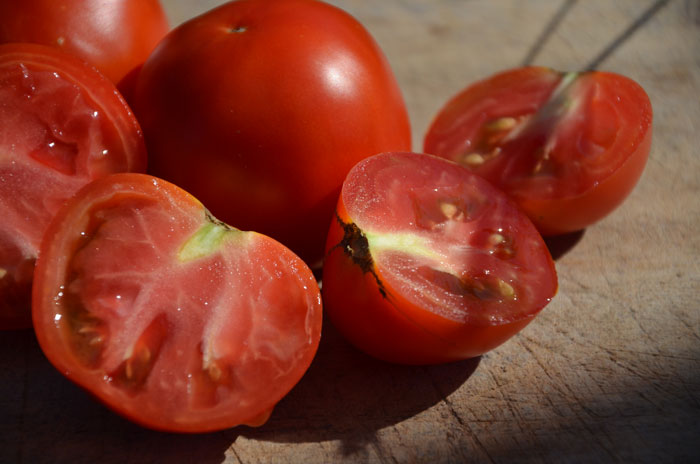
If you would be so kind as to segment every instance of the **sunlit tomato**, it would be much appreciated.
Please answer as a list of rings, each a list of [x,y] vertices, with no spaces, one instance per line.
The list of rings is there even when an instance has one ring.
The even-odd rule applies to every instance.
[[[322,258],[325,235],[344,176],[358,160],[382,151],[408,149],[411,141],[408,119],[403,99],[388,64],[374,40],[358,22],[343,11],[321,2],[305,0],[244,0],[227,3],[180,26],[167,36],[145,63],[137,84],[134,108],[146,135],[151,173],[178,184],[198,197],[217,217],[241,229],[256,230],[280,240],[312,264]]]
[[[0,219],[0,328],[31,327],[29,300],[34,263],[44,231],[51,218],[68,197],[91,180],[119,171],[144,171],[146,167],[146,154],[141,130],[132,113],[111,82],[86,63],[57,49],[31,44],[0,44]]]
[[[337,215],[330,228],[324,265],[322,290],[325,310],[333,323],[353,344],[370,355],[392,362],[411,364],[439,363],[478,356],[498,346],[526,326],[556,293],[557,281],[554,264],[540,235],[531,222],[506,195],[484,180],[452,162],[432,156],[408,153],[387,153],[366,159],[350,170],[338,202]]]
[[[543,234],[557,234],[580,230],[601,219],[615,209],[629,194],[641,176],[649,154],[652,134],[652,108],[648,97],[640,86],[626,77],[606,72],[561,73],[547,68],[531,67],[507,71],[472,85],[456,96],[441,110],[426,135],[424,151],[456,161],[484,177],[507,192],[526,212]]]
[[[33,298],[34,327],[42,350],[58,370],[120,414],[149,428],[181,432],[200,432],[223,429],[244,423],[258,425],[266,420],[273,407],[303,375],[315,354],[320,336],[322,314],[319,289],[309,268],[286,247],[264,235],[236,230],[216,220],[195,198],[176,186],[144,174],[116,174],[91,183],[72,198],[51,223],[37,260]]]
[[[0,0],[0,43],[13,42],[29,42],[56,46],[95,65],[102,73],[116,84],[144,62],[157,43],[169,30],[168,20],[159,0]]]

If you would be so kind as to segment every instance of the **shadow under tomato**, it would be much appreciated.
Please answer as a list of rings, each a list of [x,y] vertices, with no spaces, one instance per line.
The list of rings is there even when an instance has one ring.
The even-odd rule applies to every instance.
[[[103,464],[154,463],[222,463],[225,459],[225,452],[236,439],[239,429],[200,435],[187,435],[163,433],[144,429],[112,413],[84,391],[63,377],[44,357],[31,330],[0,332],[0,463],[26,462],[37,463],[99,463]]]
[[[378,430],[398,423],[432,407],[460,387],[477,368],[480,358],[433,366],[407,366],[391,364],[377,360],[357,350],[348,343],[330,323],[325,322],[320,347],[312,365],[298,385],[278,404],[269,421],[259,429],[243,428],[239,434],[253,439],[287,443],[316,442],[330,440],[341,440],[345,456],[353,454],[375,441]]]
[[[553,260],[558,260],[574,248],[580,241],[585,233],[585,229],[560,235],[544,237],[545,243],[549,250]]]

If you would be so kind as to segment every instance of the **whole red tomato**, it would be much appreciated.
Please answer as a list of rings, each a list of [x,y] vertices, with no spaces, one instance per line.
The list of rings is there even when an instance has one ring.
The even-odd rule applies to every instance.
[[[348,175],[338,201],[337,214],[329,229],[322,287],[324,310],[332,322],[349,341],[368,354],[387,361],[409,364],[432,364],[464,359],[480,355],[500,345],[526,326],[553,297],[557,289],[556,271],[548,250],[532,223],[505,194],[481,178],[452,162],[433,156],[411,153],[384,153],[362,160]]]
[[[63,203],[85,184],[111,173],[125,171],[144,171],[146,167],[146,151],[140,127],[133,114],[113,84],[94,68],[78,58],[51,47],[34,44],[1,44],[0,49],[0,328],[23,328],[32,326],[29,308],[34,264],[42,237],[50,220]]]
[[[307,0],[242,0],[225,4],[174,29],[160,44],[144,65],[135,89],[134,109],[143,127],[148,148],[151,173],[181,186],[202,200],[216,216],[238,228],[259,231],[280,240],[312,264],[321,260],[327,229],[342,181],[351,167],[361,159],[383,151],[409,149],[411,137],[405,104],[388,63],[370,34],[350,15],[325,3]]]
[[[11,42],[30,42],[56,46],[93,64],[115,84],[119,84],[125,76],[143,63],[158,42],[169,30],[167,18],[159,0],[0,0],[0,43]]]
[[[503,72],[471,85],[449,101],[437,115],[425,138],[424,151],[456,161],[505,190],[531,218],[541,232],[548,235],[572,232],[586,227],[603,218],[621,204],[631,191],[641,176],[649,154],[652,134],[652,108],[648,96],[636,82],[618,74],[596,71],[577,73],[564,73],[541,67],[526,67]]]

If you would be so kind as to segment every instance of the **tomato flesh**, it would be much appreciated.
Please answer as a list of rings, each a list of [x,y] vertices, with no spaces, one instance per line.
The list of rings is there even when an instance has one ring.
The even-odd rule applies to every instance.
[[[0,45],[0,168],[0,257],[0,326],[7,328],[30,327],[29,295],[33,265],[42,236],[52,216],[75,191],[92,180],[113,172],[145,170],[145,148],[139,126],[113,85],[87,64],[52,49],[34,45]]]
[[[526,325],[552,299],[557,287],[554,266],[546,246],[530,221],[502,192],[458,165],[432,156],[407,153],[392,153],[375,156],[356,165],[347,177],[339,200],[336,219],[330,229],[323,278],[323,290],[327,313],[340,330],[361,349],[377,357],[395,362],[419,364],[441,362],[477,356],[497,346]]]
[[[542,232],[548,234],[571,232],[586,227],[607,215],[625,199],[641,175],[650,147],[652,114],[649,99],[639,85],[625,77],[605,72],[562,73],[546,68],[519,68],[499,74],[469,87],[450,101],[440,112],[426,135],[424,148],[426,152],[448,158],[472,170],[504,190],[524,209]]]
[[[35,328],[41,345],[49,360],[60,370],[119,413],[149,428],[183,432],[205,432],[258,421],[290,390],[310,364],[320,339],[321,312],[320,293],[311,271],[291,251],[264,235],[236,230],[214,219],[197,200],[171,184],[146,175],[120,174],[97,181],[78,193],[50,226],[54,238],[45,240],[37,266],[33,308]]]

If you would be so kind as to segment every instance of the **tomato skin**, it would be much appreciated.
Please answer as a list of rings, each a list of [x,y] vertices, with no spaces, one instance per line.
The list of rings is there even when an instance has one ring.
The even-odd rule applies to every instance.
[[[58,2],[54,0],[0,0],[0,43],[15,42],[28,42],[54,46],[90,62],[115,84],[119,84],[128,74],[143,63],[156,45],[169,29],[168,21],[159,0],[71,0]]]
[[[0,159],[0,212],[3,216],[0,230],[0,328],[18,329],[31,327],[30,302],[31,282],[35,258],[46,226],[61,204],[85,183],[113,172],[126,171],[146,171],[146,151],[141,129],[130,109],[113,84],[95,69],[78,58],[50,47],[33,44],[1,44],[0,49],[0,147],[2,151]],[[64,157],[51,155],[54,143],[59,147],[64,145],[71,154]],[[52,166],[52,160],[61,160]]]
[[[649,156],[652,134],[652,108],[648,96],[637,83],[621,75],[599,71],[581,73],[558,95],[557,90],[567,77],[564,73],[541,67],[527,67],[505,71],[471,85],[447,102],[435,118],[424,139],[424,151],[459,162],[506,191],[528,215],[543,235],[555,235],[577,231],[596,223],[614,210],[625,200],[639,180]],[[515,127],[496,134],[487,132],[489,125],[496,121],[530,118],[540,124],[517,123]],[[551,172],[539,173],[536,161],[542,146],[547,150],[554,147],[545,162]],[[471,163],[466,160],[470,152],[485,154],[486,162]],[[521,134],[509,139],[510,130],[514,135],[520,129]],[[501,150],[499,155],[491,156],[494,150]],[[555,97],[564,94],[560,104]],[[565,105],[574,106],[573,110],[566,110]]]
[[[221,430],[242,424],[257,426],[265,422],[275,404],[296,384],[312,361],[320,339],[322,315],[320,293],[313,274],[298,257],[280,243],[259,234],[234,230],[212,218],[201,203],[187,192],[167,182],[144,174],[125,173],[108,176],[83,187],[55,217],[45,236],[37,263],[33,293],[33,319],[38,342],[51,363],[66,377],[82,387],[115,412],[144,427],[168,432],[197,433]],[[183,251],[202,230],[214,230],[226,237],[215,246],[183,256]],[[137,282],[136,298],[129,296],[130,282]],[[208,355],[214,367],[206,367]],[[139,364],[147,363],[146,375]],[[134,320],[139,328],[129,329]],[[133,363],[125,367],[122,358]]]
[[[400,288],[392,286],[386,269],[374,261],[370,269],[365,268],[352,258],[353,251],[346,250],[348,243],[344,241],[347,225],[358,221],[346,209],[345,201],[348,185],[347,179],[337,204],[336,219],[331,223],[326,244],[327,253],[324,261],[322,285],[325,312],[334,325],[353,345],[370,355],[389,362],[418,365],[435,364],[461,360],[481,355],[500,345],[527,326],[556,292],[556,270],[546,248],[531,224],[520,229],[523,237],[527,235],[539,249],[539,258],[544,267],[541,271],[543,292],[551,292],[518,317],[494,323],[482,323],[457,321],[434,313],[410,298]],[[371,170],[363,161],[347,177],[357,176],[356,171],[363,169]],[[408,228],[389,224],[388,229],[402,231],[416,229],[412,224]],[[362,197],[366,202],[377,203],[376,197]],[[396,156],[399,160],[404,154],[386,154],[373,157]],[[425,164],[435,162],[423,154]],[[369,253],[374,253],[370,244]]]
[[[241,229],[255,230],[278,239],[312,264],[322,258],[324,238],[344,175],[358,160],[382,151],[408,149],[411,142],[407,112],[397,84],[387,62],[374,40],[356,20],[341,10],[321,2],[302,0],[245,0],[227,3],[178,27],[163,40],[145,64],[137,82],[134,109],[145,130],[151,173],[180,185],[202,200],[217,217]],[[232,202],[229,198],[246,198],[245,202]]]

